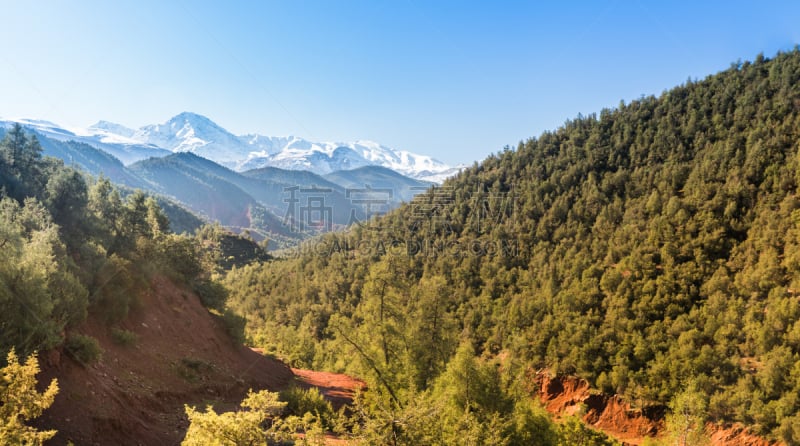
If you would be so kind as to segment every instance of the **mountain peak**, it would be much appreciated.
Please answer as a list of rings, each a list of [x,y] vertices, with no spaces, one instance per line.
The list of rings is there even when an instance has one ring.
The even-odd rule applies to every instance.
[[[122,136],[128,138],[132,137],[135,132],[135,130],[129,128],[123,125],[105,120],[101,120],[89,127],[88,130],[98,130]]]
[[[85,137],[87,142],[118,145],[122,147],[148,147],[147,154],[153,149],[172,152],[189,152],[238,171],[269,166],[293,170],[309,170],[321,174],[367,166],[382,166],[409,177],[430,181],[438,181],[457,172],[459,168],[452,168],[431,157],[393,149],[371,140],[358,140],[354,142],[327,142],[311,141],[294,135],[278,137],[253,134],[238,136],[231,133],[204,115],[184,110],[162,123],[144,126],[135,130],[113,122],[102,120],[85,129],[76,130],[77,134],[45,121],[27,120],[19,121],[63,139]]]
[[[242,149],[243,145],[239,138],[204,116],[196,113],[185,111],[174,116],[162,124],[143,126],[132,136],[137,140],[158,146],[174,152],[191,152],[229,167],[235,165],[236,161],[247,156],[248,151]]]
[[[208,118],[202,115],[192,112],[184,111],[174,116],[166,122],[177,122],[181,121],[185,122],[198,123],[211,124],[217,126],[215,123]]]

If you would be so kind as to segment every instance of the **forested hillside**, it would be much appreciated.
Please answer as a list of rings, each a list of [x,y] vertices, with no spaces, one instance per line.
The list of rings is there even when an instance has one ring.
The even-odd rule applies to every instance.
[[[373,445],[385,440],[356,407],[348,413],[334,411],[316,389],[294,388],[292,370],[278,360],[262,356],[241,345],[243,322],[226,307],[227,292],[213,277],[223,269],[269,258],[257,243],[225,232],[218,226],[205,226],[193,236],[170,233],[168,219],[154,199],[137,190],[124,197],[106,178],[94,179],[43,154],[37,138],[15,125],[0,142],[0,240],[4,262],[0,263],[0,350],[8,364],[0,364],[0,442],[4,444],[40,443],[50,437],[55,444],[174,444],[184,437],[184,444],[234,443],[239,444],[292,444],[298,431],[321,438],[325,429],[334,429]],[[575,435],[606,441],[603,436],[571,423],[559,430],[544,411],[529,403],[517,405],[501,386],[491,365],[474,363],[471,350],[465,349],[459,366],[450,373],[460,383],[475,386],[458,376],[462,372],[485,375],[486,389],[480,389],[482,401],[514,413],[519,422],[517,427],[497,423],[489,430],[470,415],[464,419],[482,439],[501,438],[501,429],[521,440],[539,432],[554,441]],[[33,391],[39,369],[36,352],[43,362],[42,395]],[[216,414],[211,405],[233,410],[247,393],[241,410]],[[460,405],[462,386],[457,384],[452,398]],[[454,432],[442,437],[452,445]],[[383,392],[367,392],[379,399]]]
[[[261,356],[241,345],[243,322],[226,308],[226,291],[211,275],[223,268],[269,257],[256,242],[223,231],[219,226],[205,226],[194,235],[172,234],[167,216],[154,198],[139,191],[120,191],[105,178],[91,178],[56,159],[44,156],[38,139],[18,125],[10,129],[0,143],[0,356],[0,444],[41,444],[51,437],[54,444],[176,444],[186,433],[188,404],[202,406],[196,417],[212,417],[204,411],[211,395],[218,406],[230,407],[246,395],[248,388],[278,390],[290,385],[293,376],[286,364]],[[41,380],[45,393],[35,393],[40,360],[44,365]],[[172,210],[172,215],[190,215]]]
[[[535,438],[548,445],[548,435],[517,429],[530,413],[520,407],[529,371],[547,367],[552,373],[579,375],[601,391],[620,394],[637,407],[664,406],[702,420],[743,423],[761,435],[800,445],[800,93],[800,50],[770,59],[761,56],[699,81],[691,80],[656,97],[647,97],[566,122],[562,127],[498,153],[370,225],[315,240],[288,259],[235,269],[226,277],[237,310],[248,317],[248,333],[256,343],[299,365],[352,372],[368,379],[372,397],[363,413],[374,436],[445,445],[448,438],[499,438],[516,445]]]
[[[70,329],[83,321],[89,311],[110,325],[122,320],[156,271],[193,285],[200,290],[211,290],[210,273],[216,269],[216,253],[204,248],[199,238],[171,233],[169,220],[155,199],[138,190],[123,194],[105,178],[89,178],[55,158],[43,157],[40,142],[17,125],[8,132],[0,144],[0,246],[3,256],[0,266],[0,325],[3,334],[0,345],[3,356],[13,347],[22,358],[36,350],[42,350],[61,345]],[[210,292],[207,300],[223,310],[224,296]]]

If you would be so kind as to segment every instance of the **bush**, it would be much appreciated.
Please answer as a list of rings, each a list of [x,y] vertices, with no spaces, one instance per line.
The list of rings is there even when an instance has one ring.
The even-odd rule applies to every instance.
[[[227,333],[232,337],[237,344],[244,344],[245,340],[245,335],[246,319],[229,309],[225,309],[221,316]]]
[[[65,349],[68,354],[84,366],[91,364],[99,360],[102,356],[102,349],[96,339],[90,336],[75,334],[68,337],[65,343]]]
[[[91,304],[93,312],[98,315],[109,325],[125,319],[131,307],[135,306],[137,302],[136,296],[147,287],[149,282],[144,271],[128,260],[113,254],[97,271],[93,280]]]
[[[255,392],[250,391],[240,406],[246,410],[241,410],[217,414],[210,405],[205,412],[197,411],[195,407],[184,406],[190,423],[182,445],[189,446],[215,444],[273,444],[290,440],[290,433],[284,430],[281,423],[275,418],[282,413],[285,403],[279,402],[277,394],[266,391]]]
[[[316,416],[327,430],[332,430],[335,425],[335,413],[331,405],[322,395],[317,388],[304,389],[296,386],[293,386],[280,392],[279,396],[281,401],[285,401],[288,414],[302,417],[308,413]]]
[[[180,360],[180,362],[175,365],[175,370],[179,376],[188,382],[193,383],[200,381],[204,378],[204,374],[213,369],[213,365],[199,358],[185,357]]]
[[[138,338],[136,334],[128,330],[115,328],[112,328],[111,335],[113,342],[119,345],[124,346],[132,346],[137,342]]]
[[[216,310],[220,312],[224,310],[228,295],[227,289],[221,284],[212,280],[202,279],[192,281],[192,287],[199,297],[202,304],[207,308]]]

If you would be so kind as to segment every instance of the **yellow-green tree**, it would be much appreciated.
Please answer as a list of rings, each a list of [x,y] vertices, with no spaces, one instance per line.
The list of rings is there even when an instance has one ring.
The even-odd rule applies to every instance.
[[[191,425],[181,445],[188,446],[231,446],[264,445],[268,444],[268,440],[283,440],[287,435],[275,418],[283,411],[287,403],[279,401],[277,393],[266,391],[252,392],[251,390],[241,404],[242,410],[217,414],[210,405],[205,413],[197,411],[194,407],[184,406]]]
[[[58,390],[57,380],[53,379],[46,390],[40,394],[36,389],[36,375],[39,371],[39,364],[34,354],[30,355],[23,365],[20,362],[13,348],[7,355],[7,365],[0,370],[0,444],[9,445],[13,444],[40,445],[55,435],[56,430],[38,431],[32,427],[25,425],[25,422],[39,417],[53,402]]]
[[[666,416],[667,439],[668,444],[679,446],[699,446],[711,443],[705,431],[705,421],[707,404],[696,383],[692,382],[684,391],[675,396],[670,405],[671,413]]]

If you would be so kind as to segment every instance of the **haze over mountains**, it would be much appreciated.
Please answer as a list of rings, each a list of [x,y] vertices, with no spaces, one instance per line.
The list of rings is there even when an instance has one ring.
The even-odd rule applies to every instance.
[[[258,239],[267,238],[273,241],[270,247],[288,246],[309,235],[342,227],[388,211],[439,181],[459,171],[429,157],[395,150],[367,141],[340,144],[311,142],[297,137],[236,136],[203,116],[192,113],[181,113],[163,124],[145,126],[137,130],[104,120],[86,129],[67,129],[49,121],[26,119],[0,121],[0,132],[18,123],[38,137],[45,155],[56,157],[93,175],[103,175],[119,185],[147,190],[176,201],[208,221],[215,221],[236,232],[247,230]],[[311,224],[306,212],[312,202],[319,204],[317,211],[326,212],[323,225]],[[194,230],[180,224],[175,230]],[[367,209],[363,204],[365,199],[371,203]]]
[[[462,166],[451,167],[431,157],[393,149],[372,141],[338,142],[315,142],[294,136],[277,137],[252,134],[236,136],[204,116],[189,112],[182,112],[164,123],[145,126],[137,130],[116,123],[101,121],[85,129],[68,129],[48,121],[31,119],[15,119],[9,121],[18,122],[54,140],[83,142],[114,155],[126,165],[151,157],[160,157],[177,152],[191,152],[237,171],[242,171],[264,167],[276,167],[292,170],[307,170],[322,174],[368,166],[382,166],[407,176],[424,181],[438,182],[458,172]],[[10,122],[3,122],[7,128]]]

